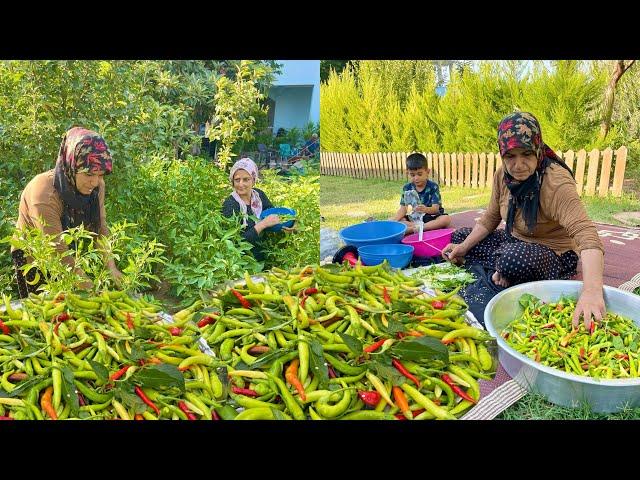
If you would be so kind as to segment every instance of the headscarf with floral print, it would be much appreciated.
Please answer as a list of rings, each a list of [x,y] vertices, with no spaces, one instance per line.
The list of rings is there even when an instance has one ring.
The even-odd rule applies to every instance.
[[[234,176],[237,171],[241,169],[247,171],[252,177],[255,183],[258,177],[258,167],[252,159],[246,157],[237,161],[231,168],[229,178],[233,185]],[[250,203],[253,213],[256,217],[260,217],[263,207],[259,194],[253,189],[251,191]],[[238,202],[243,219],[243,226],[247,227],[247,206],[244,201],[234,189],[231,195]]]
[[[98,133],[79,127],[74,127],[67,131],[61,143],[55,169],[54,186],[62,198],[64,208],[61,221],[63,230],[78,226],[82,224],[91,231],[98,232],[100,222],[99,215],[100,210],[99,201],[99,188],[95,188],[90,194],[86,195],[79,192],[76,185],[76,173],[92,173],[103,172],[108,175],[112,170],[112,157],[104,140]]]
[[[540,124],[532,114],[525,112],[516,112],[505,117],[498,126],[498,137],[497,141],[500,153],[503,157],[510,149],[519,148],[533,151],[538,159],[537,168],[531,176],[522,182],[518,182],[509,174],[503,160],[504,181],[510,193],[509,205],[506,222],[506,232],[510,236],[518,207],[522,209],[525,222],[530,233],[532,232],[537,222],[537,216],[539,204],[540,190],[546,169],[551,163],[557,163],[566,169],[573,175],[571,171],[552,149],[547,146],[542,140]]]

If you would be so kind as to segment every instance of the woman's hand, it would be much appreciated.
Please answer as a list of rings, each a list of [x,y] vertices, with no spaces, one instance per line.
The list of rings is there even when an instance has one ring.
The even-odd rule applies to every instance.
[[[606,314],[606,308],[602,289],[596,290],[588,290],[584,289],[576,305],[572,323],[573,327],[578,328],[581,314],[583,317],[584,324],[587,330],[591,329],[592,315],[596,320],[601,321]]]
[[[270,214],[261,221],[261,222],[265,227],[269,227],[274,226],[280,223],[280,219],[278,215],[274,214]]]
[[[458,244],[450,243],[442,249],[442,258],[451,262],[456,265],[461,265],[464,261],[464,257],[467,253],[467,249],[462,244]]]

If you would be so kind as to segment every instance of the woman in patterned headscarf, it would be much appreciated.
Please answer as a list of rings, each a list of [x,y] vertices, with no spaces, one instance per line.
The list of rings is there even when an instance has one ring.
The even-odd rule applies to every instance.
[[[61,144],[55,168],[34,177],[27,185],[21,195],[17,228],[31,227],[40,229],[47,234],[60,234],[67,229],[81,225],[94,233],[105,236],[110,234],[107,227],[104,202],[105,190],[104,175],[112,172],[112,157],[104,140],[98,133],[79,127],[74,127],[66,132]],[[21,267],[28,262],[22,250],[13,250],[12,255],[14,260],[19,291],[22,298],[37,290],[39,285],[29,285],[35,278],[35,269],[29,270],[26,283]],[[107,265],[117,282],[123,274],[117,269],[113,258],[108,258]],[[63,253],[69,248],[61,241],[57,245],[58,252]],[[74,267],[72,256],[65,256],[63,261]],[[88,279],[79,286],[87,289],[92,285]]]
[[[493,291],[484,296],[489,298],[502,288],[530,281],[554,279],[567,279],[575,275],[579,254],[582,259],[584,286],[573,320],[577,327],[581,313],[588,328],[591,323],[591,315],[600,320],[605,312],[602,288],[603,282],[603,258],[604,248],[593,222],[589,219],[576,189],[575,181],[570,169],[542,140],[540,125],[534,116],[525,112],[518,112],[507,116],[500,123],[498,129],[498,145],[503,165],[495,172],[492,195],[488,208],[473,229],[463,228],[454,232],[451,243],[443,251],[443,256],[453,262],[458,263],[464,258],[468,265],[478,265],[489,271]],[[505,230],[495,230],[503,219],[506,224]],[[477,285],[470,288],[477,294]]]
[[[274,214],[269,215],[256,223],[250,216],[260,217],[262,212],[274,206],[263,191],[254,187],[258,176],[258,168],[251,158],[242,158],[232,166],[229,177],[233,190],[232,194],[224,201],[222,208],[222,214],[227,217],[239,214],[243,224],[243,238],[253,245],[252,252],[255,259],[259,261],[264,261],[264,254],[260,246],[260,236],[263,230],[280,222],[279,216]],[[283,228],[283,230],[290,231],[293,229]]]

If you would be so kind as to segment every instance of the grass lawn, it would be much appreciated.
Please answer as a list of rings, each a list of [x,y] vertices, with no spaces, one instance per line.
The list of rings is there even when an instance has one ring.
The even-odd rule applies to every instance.
[[[320,225],[338,230],[346,226],[361,222],[371,216],[379,220],[388,219],[397,211],[402,187],[405,182],[376,179],[352,179],[344,177],[320,176],[320,213],[326,220]],[[589,215],[595,222],[621,225],[612,215],[626,211],[640,211],[640,198],[634,191],[619,198],[582,197]],[[476,190],[458,187],[441,187],[441,193],[445,210],[450,213],[473,209],[485,208],[490,198],[490,189]]]
[[[395,213],[399,205],[400,193],[405,182],[401,181],[387,181],[379,179],[351,179],[342,177],[320,176],[320,213],[326,220],[320,225],[338,230],[346,226],[361,222],[371,216],[378,220],[387,219]],[[570,409],[556,406],[546,401],[540,395],[528,394],[501,414],[498,419],[554,419],[558,420],[585,419],[640,419],[640,409],[629,409],[617,414],[610,415],[596,414],[585,408]],[[612,215],[624,211],[640,211],[640,197],[633,191],[620,198],[582,197],[589,215],[596,222],[621,225]],[[473,190],[457,187],[451,188],[441,187],[441,193],[445,210],[450,213],[472,209],[486,208],[490,197],[490,190]]]

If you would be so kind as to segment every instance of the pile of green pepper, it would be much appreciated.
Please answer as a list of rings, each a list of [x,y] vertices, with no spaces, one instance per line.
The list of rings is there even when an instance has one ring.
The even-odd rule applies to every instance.
[[[215,407],[229,418],[228,407],[214,399],[222,399],[224,390],[216,370],[219,364],[213,357],[202,353],[197,342],[200,336],[198,327],[190,322],[198,303],[174,315],[175,323],[169,325],[158,314],[161,307],[142,298],[135,299],[120,291],[106,291],[92,298],[86,298],[70,293],[48,297],[32,296],[22,301],[21,308],[12,308],[9,297],[4,297],[5,309],[0,315],[0,419],[189,419],[218,417]]]
[[[258,283],[245,274],[245,282],[217,294],[194,318],[202,330],[203,337],[227,366],[230,383],[229,404],[243,409],[235,419],[456,419],[478,401],[480,393],[477,379],[492,379],[495,363],[485,344],[493,340],[488,333],[463,322],[467,305],[455,292],[429,297],[417,286],[420,282],[391,269],[387,264],[368,267],[358,264],[352,268],[348,266],[309,266],[292,272],[274,268]]]
[[[586,330],[582,321],[578,328],[572,327],[572,319],[575,308],[575,300],[568,298],[561,298],[556,302],[546,303],[531,295],[526,294],[521,297],[520,302],[524,309],[523,313],[503,330],[502,335],[511,347],[540,363],[576,375],[610,379],[639,377],[639,363],[640,329],[630,320],[609,311],[601,322],[593,322],[590,331]]]

